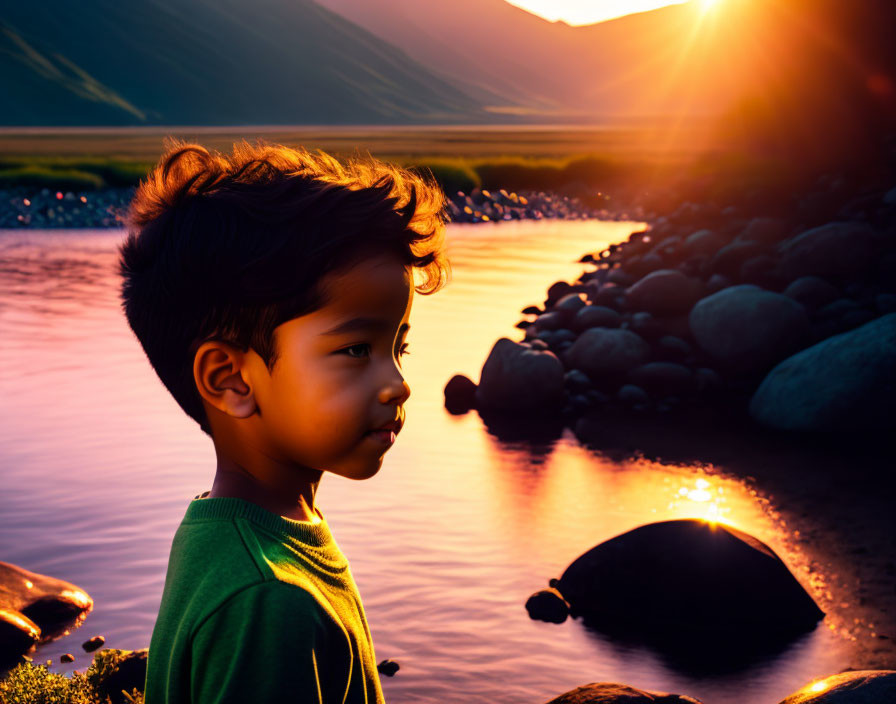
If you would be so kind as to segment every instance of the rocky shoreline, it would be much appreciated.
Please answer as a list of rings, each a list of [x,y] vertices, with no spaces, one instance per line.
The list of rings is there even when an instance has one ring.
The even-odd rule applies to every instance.
[[[122,217],[134,192],[134,187],[82,191],[56,190],[45,188],[36,191],[24,188],[0,190],[0,203],[6,204],[0,211],[0,229],[115,228],[122,226]],[[556,193],[533,191],[509,192],[503,189],[497,191],[475,188],[468,192],[458,191],[449,195],[448,210],[452,223],[483,223],[516,220],[569,219],[640,220],[646,218],[643,209],[636,207],[627,210],[611,207],[609,199],[603,196],[595,199],[602,207],[589,206],[578,198]]]
[[[487,412],[562,416],[570,427],[590,412],[666,414],[681,406],[748,408],[755,422],[776,429],[804,431],[875,431],[896,427],[896,188],[888,188],[845,203],[829,221],[814,222],[778,217],[750,217],[731,208],[685,203],[670,215],[654,219],[646,230],[633,232],[626,242],[581,257],[589,267],[575,282],[558,281],[549,287],[544,304],[524,307],[523,340],[498,339],[486,360],[479,383],[457,376],[446,386],[446,406],[457,413],[474,407]]]

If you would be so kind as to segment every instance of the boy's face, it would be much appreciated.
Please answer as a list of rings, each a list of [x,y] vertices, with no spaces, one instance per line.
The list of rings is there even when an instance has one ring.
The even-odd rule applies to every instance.
[[[390,443],[370,431],[397,419],[403,425],[405,403],[411,391],[401,372],[400,360],[406,338],[414,291],[412,271],[396,255],[382,254],[326,278],[322,282],[330,293],[329,304],[313,313],[287,321],[275,328],[275,349],[280,353],[269,375],[262,359],[252,352],[254,394],[258,410],[259,438],[266,446],[262,451],[280,462],[299,464],[354,479],[365,479],[377,473]]]

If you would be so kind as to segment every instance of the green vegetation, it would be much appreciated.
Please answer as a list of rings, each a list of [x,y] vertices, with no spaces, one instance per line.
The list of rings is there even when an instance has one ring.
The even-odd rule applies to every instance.
[[[75,671],[71,678],[55,673],[50,673],[46,665],[34,665],[30,663],[21,663],[11,670],[5,678],[0,681],[0,704],[108,704],[111,700],[109,696],[103,693],[103,683],[106,678],[115,672],[123,655],[132,652],[115,649],[103,649],[95,654],[93,661],[84,674]],[[120,701],[143,704],[143,695],[135,688],[130,694],[122,693]]]
[[[136,184],[152,165],[151,163],[126,159],[97,157],[84,158],[35,156],[0,157],[0,188],[10,188],[19,186],[33,188],[53,188],[73,190],[92,190],[111,187],[126,187]]]

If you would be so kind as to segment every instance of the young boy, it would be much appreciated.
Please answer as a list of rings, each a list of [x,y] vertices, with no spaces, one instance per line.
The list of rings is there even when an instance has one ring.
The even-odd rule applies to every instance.
[[[370,158],[342,164],[325,154],[260,143],[235,145],[232,155],[212,154],[198,145],[175,142],[136,192],[128,214],[129,233],[120,250],[123,308],[155,371],[181,407],[213,441],[218,463],[212,487],[191,500],[173,539],[160,609],[150,642],[145,693],[145,704],[383,703],[370,631],[352,572],[314,498],[323,472],[355,479],[372,478],[404,422],[404,404],[411,392],[400,370],[414,290],[426,295],[440,289],[451,271],[444,254],[445,199],[440,188],[412,173]],[[414,271],[422,273],[423,282],[414,287]]]

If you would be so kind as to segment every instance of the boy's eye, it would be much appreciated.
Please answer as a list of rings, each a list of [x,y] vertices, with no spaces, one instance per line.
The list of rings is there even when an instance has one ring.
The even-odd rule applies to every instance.
[[[348,356],[356,358],[360,358],[364,356],[364,351],[369,349],[370,345],[367,343],[360,343],[343,349],[339,351],[349,354]],[[355,350],[361,350],[361,354],[353,354],[352,351]]]

